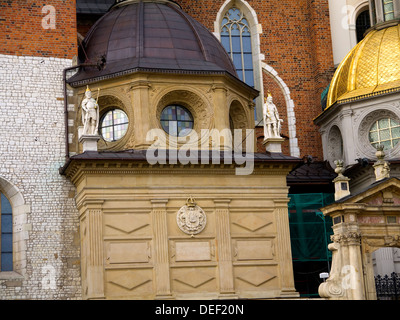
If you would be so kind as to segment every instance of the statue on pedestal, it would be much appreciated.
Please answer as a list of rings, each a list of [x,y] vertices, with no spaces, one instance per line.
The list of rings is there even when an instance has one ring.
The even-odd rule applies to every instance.
[[[264,131],[264,134],[265,140],[269,138],[280,138],[281,126],[281,122],[282,124],[283,120],[279,118],[279,114],[277,109],[274,103],[273,104],[273,99],[270,93],[268,93],[268,97],[266,99],[265,97],[265,102],[263,106]]]
[[[99,107],[97,101],[92,97],[92,93],[88,86],[85,93],[85,98],[82,102],[82,121],[84,125],[83,131],[82,135],[98,135],[99,115]]]

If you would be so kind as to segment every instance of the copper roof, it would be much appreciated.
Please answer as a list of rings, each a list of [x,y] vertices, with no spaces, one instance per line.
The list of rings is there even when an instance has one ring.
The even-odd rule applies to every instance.
[[[86,161],[90,162],[97,161],[112,161],[147,162],[151,159],[152,152],[148,155],[146,150],[132,150],[114,151],[88,151],[70,157],[62,168],[60,168],[60,173],[64,174],[72,162],[81,161]],[[242,160],[254,161],[254,163],[262,164],[265,163],[273,163],[297,165],[302,160],[295,157],[285,155],[281,153],[267,153],[256,153],[240,154]],[[184,159],[193,163],[204,164],[220,163],[221,165],[225,163],[230,164],[235,163],[236,158],[238,155],[224,151],[218,152],[210,151],[208,155],[203,155],[200,151],[197,156],[187,157]],[[170,154],[170,150],[159,150],[155,153],[160,152],[164,153],[169,164],[179,164],[178,155],[174,152]]]
[[[107,12],[110,7],[115,3],[115,0],[76,0],[76,8],[77,14],[90,14],[101,15]]]
[[[327,161],[322,162],[301,163],[288,175],[287,179],[288,183],[292,185],[297,184],[319,184],[326,183],[331,184],[332,180],[337,176],[333,169]]]
[[[170,1],[164,0],[149,1],[135,0],[130,0],[115,5],[101,18],[97,22],[88,33],[79,50],[79,63],[96,63],[103,61],[103,68],[89,67],[84,67],[74,76],[67,81],[72,85],[78,86],[91,81],[96,81],[142,70],[147,71],[154,71],[184,73],[229,73],[237,78],[237,74],[231,59],[219,41],[211,32],[189,15],[182,11],[180,7]]]

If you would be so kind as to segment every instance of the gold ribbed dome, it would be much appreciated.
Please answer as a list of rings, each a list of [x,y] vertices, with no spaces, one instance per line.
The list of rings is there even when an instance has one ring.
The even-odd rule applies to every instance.
[[[380,30],[374,30],[368,33],[364,39],[354,47],[341,63],[336,71],[331,83],[327,98],[327,109],[336,102],[346,102],[394,91],[400,90],[400,24]]]

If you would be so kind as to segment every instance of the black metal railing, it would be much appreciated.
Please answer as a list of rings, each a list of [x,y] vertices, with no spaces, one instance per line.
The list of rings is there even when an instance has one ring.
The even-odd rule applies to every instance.
[[[400,300],[400,277],[397,273],[393,272],[390,276],[387,275],[383,276],[377,275],[379,276],[375,276],[375,281],[377,297],[378,300]]]

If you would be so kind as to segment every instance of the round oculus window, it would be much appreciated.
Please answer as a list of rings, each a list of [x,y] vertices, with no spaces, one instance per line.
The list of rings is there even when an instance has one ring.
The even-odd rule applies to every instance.
[[[194,122],[192,114],[185,107],[178,105],[169,105],[162,111],[160,120],[162,128],[166,132],[170,135],[178,137],[182,137],[186,136],[190,133],[193,128]]]
[[[126,113],[119,109],[114,109],[107,112],[102,116],[100,124],[100,131],[101,135],[105,141],[110,142],[114,142],[121,139],[126,133],[128,129],[129,121],[128,117],[127,117]]]
[[[369,141],[375,149],[379,145],[383,145],[387,151],[388,150],[394,148],[400,140],[400,122],[391,118],[385,118],[374,122],[369,132]]]

